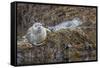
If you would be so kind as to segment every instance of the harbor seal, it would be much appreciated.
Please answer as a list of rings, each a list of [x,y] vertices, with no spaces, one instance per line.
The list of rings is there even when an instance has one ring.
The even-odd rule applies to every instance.
[[[26,37],[29,42],[30,43],[37,46],[40,45],[42,45],[44,40],[46,39],[47,35],[47,31],[51,31],[50,30],[44,27],[43,26],[41,23],[35,23],[32,25],[33,26],[29,28],[27,33],[26,36]]]

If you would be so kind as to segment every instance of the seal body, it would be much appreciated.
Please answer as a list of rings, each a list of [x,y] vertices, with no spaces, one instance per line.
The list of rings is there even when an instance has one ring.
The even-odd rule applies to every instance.
[[[27,31],[26,37],[31,44],[36,45],[41,45],[46,38],[47,34],[45,26],[44,28],[41,23],[36,23],[34,24],[33,25],[33,26],[29,28],[28,33]]]

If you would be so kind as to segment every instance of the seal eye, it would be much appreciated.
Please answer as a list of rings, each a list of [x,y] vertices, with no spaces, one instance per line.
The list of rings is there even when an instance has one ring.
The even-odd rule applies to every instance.
[[[37,27],[37,25],[34,26]]]

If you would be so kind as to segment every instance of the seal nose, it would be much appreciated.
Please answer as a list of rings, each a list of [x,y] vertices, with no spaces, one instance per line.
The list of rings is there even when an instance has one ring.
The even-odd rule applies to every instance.
[[[38,27],[38,29],[41,29],[41,27]]]

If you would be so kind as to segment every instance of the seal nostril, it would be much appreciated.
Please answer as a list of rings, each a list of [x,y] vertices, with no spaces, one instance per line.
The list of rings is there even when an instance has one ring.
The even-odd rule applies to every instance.
[[[39,30],[41,27],[38,27]]]

